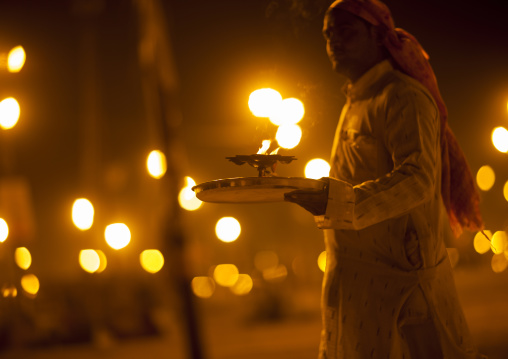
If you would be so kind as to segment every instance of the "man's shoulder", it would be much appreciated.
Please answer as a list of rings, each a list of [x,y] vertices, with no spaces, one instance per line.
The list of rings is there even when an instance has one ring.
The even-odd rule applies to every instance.
[[[381,84],[382,90],[386,96],[390,97],[398,97],[410,95],[415,96],[423,96],[429,99],[433,102],[435,101],[427,88],[418,81],[411,77],[395,69],[387,72],[384,77]]]

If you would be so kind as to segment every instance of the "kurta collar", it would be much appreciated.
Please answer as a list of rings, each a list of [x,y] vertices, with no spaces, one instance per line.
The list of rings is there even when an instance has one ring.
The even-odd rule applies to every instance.
[[[345,88],[346,96],[352,101],[358,98],[389,71],[393,70],[393,66],[391,64],[389,60],[384,60],[371,68],[365,73],[354,83],[347,83]]]

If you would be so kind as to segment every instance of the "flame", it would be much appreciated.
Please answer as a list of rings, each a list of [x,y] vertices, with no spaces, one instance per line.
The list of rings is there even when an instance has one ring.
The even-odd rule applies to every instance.
[[[262,141],[262,145],[261,147],[257,153],[258,154],[266,154],[266,153],[270,147],[271,143],[271,141],[269,140],[264,140]]]
[[[263,140],[262,143],[262,145],[258,151],[257,154],[266,155],[272,146],[272,141],[270,140]],[[280,148],[281,147],[277,147],[268,154],[272,155],[276,155],[278,152]]]

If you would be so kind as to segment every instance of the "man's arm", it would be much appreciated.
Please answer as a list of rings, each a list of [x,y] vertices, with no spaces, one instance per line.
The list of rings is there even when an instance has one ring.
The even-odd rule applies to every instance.
[[[319,228],[352,229],[361,229],[382,221],[402,215],[417,206],[429,200],[434,193],[438,171],[437,166],[439,162],[439,120],[436,107],[431,99],[421,91],[413,90],[398,96],[387,109],[387,119],[385,125],[385,146],[392,155],[394,170],[375,180],[365,182],[355,186],[332,178],[329,183],[327,204],[324,213],[316,215],[315,219]],[[304,206],[299,202],[298,195],[294,195],[291,201],[301,205],[305,208],[310,206],[307,202]],[[322,201],[321,197],[315,196],[316,203]],[[322,209],[323,205],[313,206]],[[305,198],[306,203],[310,198]]]

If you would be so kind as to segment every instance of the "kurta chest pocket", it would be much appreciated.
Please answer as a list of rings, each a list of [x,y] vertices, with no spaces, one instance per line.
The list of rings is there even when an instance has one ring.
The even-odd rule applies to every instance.
[[[361,132],[351,128],[344,128],[341,132],[342,148],[343,155],[347,160],[348,166],[351,170],[352,179],[358,181],[362,181],[374,179],[378,171],[378,147],[376,139],[371,136],[363,134]]]
[[[357,130],[352,128],[344,128],[341,133],[341,139],[347,144],[358,151],[366,154],[370,152],[375,150],[376,146],[376,139],[370,135],[364,134]]]

